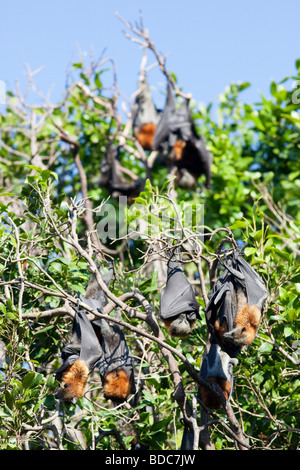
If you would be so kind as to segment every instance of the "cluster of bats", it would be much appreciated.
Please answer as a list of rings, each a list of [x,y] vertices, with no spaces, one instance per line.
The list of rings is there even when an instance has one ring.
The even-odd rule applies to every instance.
[[[63,349],[61,355],[63,362],[61,366],[56,372],[56,379],[60,382],[60,386],[55,395],[58,400],[68,402],[73,402],[84,396],[89,374],[98,367],[103,389],[104,397],[111,400],[115,403],[122,403],[131,394],[135,393],[134,370],[132,356],[121,327],[116,324],[111,325],[104,319],[98,319],[91,322],[87,316],[87,311],[78,306],[74,317],[71,340]],[[93,275],[88,285],[85,296],[80,296],[80,300],[101,313],[103,308],[108,302],[107,298],[103,291],[98,284],[95,276]],[[113,268],[112,263],[102,276],[105,283],[109,288],[113,275]]]
[[[209,294],[209,301],[206,307],[205,314],[208,331],[208,339],[200,367],[200,377],[207,382],[215,382],[220,386],[226,399],[230,398],[233,385],[233,367],[237,362],[237,356],[243,347],[249,346],[255,338],[260,322],[263,306],[268,296],[268,292],[262,280],[254,270],[244,259],[239,249],[232,249],[225,252],[218,260],[223,271]],[[94,369],[98,367],[103,387],[104,397],[116,403],[122,402],[135,393],[134,372],[134,362],[121,327],[114,322],[111,326],[105,318],[89,321],[86,311],[78,305],[74,319],[71,340],[62,350],[62,365],[56,372],[56,377],[60,383],[56,398],[63,401],[73,401],[83,396],[89,375]],[[174,337],[187,337],[192,330],[199,315],[199,307],[194,290],[174,253],[168,261],[166,286],[160,292],[160,316],[170,335]],[[80,295],[80,300],[101,313],[108,301],[106,296],[92,275],[84,297]],[[218,409],[221,405],[215,394],[203,386],[199,386],[199,398],[207,408]],[[111,264],[108,270],[102,275],[105,283],[109,288],[113,275],[113,266]]]
[[[202,135],[199,135],[194,124],[189,106],[189,100],[185,99],[177,106],[170,84],[167,85],[166,102],[163,110],[159,110],[155,107],[146,75],[142,73],[139,81],[133,111],[133,134],[143,149],[147,151],[157,150],[162,163],[167,167],[170,174],[175,175],[175,183],[180,187],[186,189],[193,189],[197,187],[199,177],[205,174],[205,186],[209,188],[211,175],[212,154],[207,150],[205,141]],[[106,188],[112,196],[116,198],[121,195],[128,197],[129,203],[143,188],[143,180],[131,174],[128,180],[128,171],[120,164],[120,146],[115,147],[109,144],[106,151],[106,155],[101,165],[100,186]]]
[[[219,257],[219,278],[211,290],[205,312],[208,336],[199,372],[202,381],[218,383],[226,400],[230,398],[233,387],[233,367],[242,348],[249,346],[255,338],[260,322],[263,306],[269,294],[262,280],[254,270],[244,259],[239,249],[234,248],[223,252]],[[110,322],[105,319],[88,320],[87,311],[77,303],[70,342],[65,345],[61,353],[62,365],[55,373],[60,385],[54,397],[61,401],[74,401],[84,396],[88,378],[92,371],[99,369],[104,397],[114,403],[121,403],[136,392],[134,374],[134,362],[121,327],[115,322]],[[157,150],[170,172],[176,175],[175,183],[180,187],[193,190],[197,185],[200,175],[205,175],[205,185],[209,187],[212,156],[207,150],[203,137],[197,133],[189,107],[187,98],[177,107],[170,85],[167,85],[166,103],[163,111],[156,110],[146,78],[143,73],[140,79],[133,114],[133,133],[142,148],[148,151]],[[167,281],[160,294],[160,316],[169,334],[174,337],[185,337],[189,335],[199,317],[199,307],[194,290],[187,278],[175,251],[167,262]],[[127,196],[130,202],[142,189],[142,181],[136,176],[129,182],[125,175],[131,173],[121,166],[119,155],[121,148],[108,145],[106,156],[101,165],[101,175],[100,186],[107,188],[113,197]],[[108,302],[107,297],[96,281],[96,276],[92,276],[84,296],[79,296],[80,300],[101,313]],[[220,401],[210,388],[199,385],[198,396],[202,404],[209,409],[217,409],[221,407]],[[193,435],[185,428],[181,449],[191,448]],[[102,277],[108,288],[113,276],[113,268],[111,264]]]
[[[233,365],[237,365],[237,357],[243,347],[249,346],[254,340],[260,323],[263,306],[268,296],[268,292],[262,280],[254,270],[244,259],[239,249],[231,249],[219,258],[219,264],[223,271],[209,294],[209,301],[205,310],[205,314],[208,332],[208,338],[200,369],[200,376],[204,381],[217,383],[221,388],[226,400],[230,398],[233,386]],[[178,262],[171,259],[168,263],[167,283],[161,294],[160,305],[160,315],[171,336],[185,337],[191,332],[199,313],[199,305],[196,299],[194,290],[185,275]],[[211,409],[218,409],[221,405],[215,394],[207,388],[199,385],[199,397],[204,405]]]

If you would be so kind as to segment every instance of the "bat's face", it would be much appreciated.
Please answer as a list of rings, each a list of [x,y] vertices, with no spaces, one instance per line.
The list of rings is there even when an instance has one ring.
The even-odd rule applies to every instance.
[[[163,320],[166,327],[171,336],[184,338],[185,337],[191,332],[194,325],[195,321],[189,322],[186,315],[182,314],[177,317]]]
[[[253,341],[256,335],[256,329],[252,326],[249,325],[248,327],[237,327],[235,328],[229,332],[224,334],[224,338],[228,341],[233,343],[234,345],[239,346],[241,347],[250,345]]]
[[[227,333],[224,333],[224,338],[232,342],[238,346],[247,346],[251,344],[256,336],[257,330],[259,326],[261,315],[261,310],[255,305],[245,305],[240,311],[237,315],[234,321],[235,328]]]
[[[61,401],[75,401],[79,398],[81,398],[84,394],[89,371],[87,366],[84,361],[78,360],[71,365],[67,367],[61,379],[61,385],[55,395],[55,398]]]

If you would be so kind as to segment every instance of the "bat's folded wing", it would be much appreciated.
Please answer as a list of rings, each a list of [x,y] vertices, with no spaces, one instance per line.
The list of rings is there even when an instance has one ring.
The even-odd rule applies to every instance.
[[[133,359],[122,329],[117,325],[110,326],[106,320],[102,319],[97,322],[97,326],[100,331],[100,341],[103,352],[103,354],[98,363],[99,370],[102,382],[108,373],[122,369],[126,371],[127,376],[131,379],[131,389],[133,394],[135,390],[134,381]]]
[[[269,293],[263,281],[253,268],[239,255],[237,258],[237,264],[239,271],[243,274],[244,278],[244,284],[247,296],[248,304],[251,305],[257,305],[261,309],[263,308],[264,304],[268,297]]]
[[[233,371],[233,366],[238,364],[238,360],[235,358],[233,358],[229,355],[222,349],[220,345],[213,341],[212,336],[206,345],[206,349],[202,359],[200,370],[200,377],[205,380],[208,378],[212,379],[212,378],[226,381],[230,383],[231,387],[230,393],[231,395],[232,389],[234,376]]]
[[[167,282],[165,287],[162,291],[160,299],[160,314],[162,319],[165,319],[177,316],[185,312],[191,321],[196,319],[199,311],[199,305],[196,299],[194,290],[183,272],[177,264],[169,261]]]
[[[103,352],[93,327],[84,310],[80,309],[78,313],[80,324],[81,340],[81,344],[80,359],[86,362],[86,363],[91,371],[95,367],[102,356]]]
[[[164,142],[169,140],[170,132],[170,120],[175,112],[176,110],[176,105],[174,97],[170,86],[168,86],[167,91],[167,96],[165,105],[164,109],[160,115],[160,117],[156,127],[153,144],[153,149],[158,150],[159,148]]]
[[[56,372],[57,379],[59,380],[62,374],[66,369],[69,366],[79,359],[85,362],[91,371],[97,364],[103,353],[94,330],[84,311],[78,307],[74,317],[71,341],[63,348],[61,358],[62,356],[63,364]]]
[[[159,115],[153,102],[151,91],[147,80],[145,75],[139,80],[138,87],[138,91],[136,97],[135,103],[133,109],[133,127],[139,128],[143,125],[149,123],[157,124],[159,117]]]

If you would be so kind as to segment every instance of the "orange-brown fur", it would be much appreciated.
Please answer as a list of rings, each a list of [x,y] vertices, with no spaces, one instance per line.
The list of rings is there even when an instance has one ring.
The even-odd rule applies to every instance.
[[[180,325],[174,325],[174,318],[172,319],[164,319],[163,321],[170,335],[174,336],[175,337],[179,337],[183,338],[187,336],[192,330],[194,326],[195,322],[196,321],[190,322],[189,323],[187,319],[184,323],[182,322],[181,321]]]
[[[89,370],[85,362],[81,360],[76,360],[72,365],[68,366],[62,376],[61,383],[61,387],[58,394],[59,398],[60,398],[66,401],[70,401],[74,398],[77,399],[83,396],[85,391],[86,383],[88,378]]]
[[[223,320],[222,325],[220,323],[218,318],[215,322],[214,327],[215,332],[217,333],[220,338],[223,338],[225,332],[226,333],[228,330],[227,323],[225,319]]]
[[[200,386],[200,398],[203,403],[210,409],[218,409],[222,406],[220,402],[214,394],[209,390],[205,388]],[[228,400],[230,395],[231,389],[231,384],[226,379],[222,379],[217,377],[207,377],[206,380],[208,382],[213,382],[218,384],[221,388],[226,400]]]
[[[179,138],[175,143],[175,144],[169,156],[171,161],[176,162],[177,170],[176,178],[175,182],[181,187],[187,189],[194,189],[197,185],[198,179],[203,172],[202,164],[199,158],[199,154],[198,150],[194,144],[190,141],[186,142]],[[184,170],[185,176],[182,173]]]
[[[245,304],[241,309],[236,316],[234,320],[234,329],[229,333],[226,320],[225,319],[221,325],[218,319],[215,322],[214,327],[215,331],[219,337],[225,341],[230,338],[236,345],[243,346],[247,346],[251,344],[255,338],[258,328],[260,323],[261,313],[260,309],[255,305],[251,305]],[[226,332],[228,335],[223,336]]]
[[[111,399],[113,401],[124,401],[128,397],[131,392],[131,385],[129,377],[123,369],[121,369],[116,371],[110,372],[105,376],[104,391],[104,395],[107,399]]]
[[[235,318],[234,323],[235,328],[239,328],[237,333],[239,337],[236,339],[244,345],[248,345],[252,343],[255,337],[260,323],[261,313],[260,309],[255,305],[245,305],[240,311]]]
[[[139,143],[140,143],[144,150],[151,150],[153,146],[154,135],[156,129],[156,125],[152,123],[150,123],[142,125],[138,132],[136,132],[136,137]]]
[[[175,156],[175,161],[179,161],[182,157],[184,147],[185,149],[186,143],[182,140],[181,139],[176,141],[174,146],[173,148]]]

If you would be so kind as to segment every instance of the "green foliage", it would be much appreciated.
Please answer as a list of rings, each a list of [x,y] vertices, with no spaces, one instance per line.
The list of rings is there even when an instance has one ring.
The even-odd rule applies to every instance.
[[[57,385],[54,374],[60,363],[59,354],[71,330],[72,318],[58,312],[64,306],[63,291],[75,296],[84,292],[89,278],[87,262],[67,244],[71,201],[82,196],[82,182],[74,158],[74,148],[59,130],[79,144],[80,161],[87,178],[87,192],[96,208],[109,194],[99,186],[100,164],[104,157],[110,136],[117,132],[119,123],[105,111],[115,102],[103,92],[102,81],[106,71],[94,69],[89,75],[80,62],[73,67],[79,73],[81,86],[75,85],[62,105],[55,108],[50,116],[42,106],[35,109],[35,116],[44,123],[35,128],[40,159],[39,165],[31,164],[32,143],[26,130],[30,124],[18,110],[15,96],[11,92],[6,113],[1,116],[2,138],[0,169],[4,188],[0,191],[1,229],[0,258],[1,285],[0,296],[0,338],[5,346],[5,359],[1,361],[0,382],[0,444],[2,449],[49,448],[78,449],[94,445],[94,436],[104,434],[96,445],[97,449],[113,449],[128,448],[137,434],[140,443],[156,450],[173,449],[179,446],[183,430],[180,410],[172,397],[173,387],[170,373],[156,343],[128,334],[128,342],[136,357],[136,368],[141,374],[144,385],[139,403],[133,408],[112,407],[103,399],[98,374],[91,376],[91,392],[75,405],[58,405],[53,396]],[[250,83],[230,84],[219,98],[218,110],[201,105],[193,111],[193,116],[213,155],[211,188],[205,189],[201,185],[193,192],[177,188],[176,204],[179,210],[186,204],[204,204],[204,225],[210,232],[221,227],[230,228],[250,263],[265,280],[270,293],[258,336],[248,350],[242,352],[235,370],[235,385],[232,397],[233,407],[252,446],[282,449],[295,449],[299,443],[294,428],[299,428],[299,312],[300,308],[299,229],[300,149],[299,145],[300,107],[292,102],[294,90],[285,88],[287,78],[278,83],[270,83],[270,98],[261,97],[261,103],[243,104],[240,96]],[[146,242],[133,238],[123,251],[123,260],[115,259],[117,277],[112,290],[117,295],[139,288],[157,312],[160,306],[157,271],[147,275],[135,270],[142,265]],[[166,169],[157,163],[144,189],[136,200],[155,235],[165,232],[165,225],[158,212],[174,216],[174,207],[164,197],[170,182],[166,180]],[[196,328],[187,339],[167,339],[168,343],[182,353],[199,370],[206,338],[204,301],[196,284],[201,316]],[[146,178],[146,169],[128,149],[121,152],[121,161],[129,170]],[[225,437],[221,427],[215,426],[211,436],[217,448],[233,448],[233,441]],[[183,365],[179,364],[185,386],[191,397],[198,389]],[[205,255],[214,252],[223,234],[219,234],[202,245]],[[133,206],[126,209],[126,220],[132,229],[139,215]],[[79,240],[86,246],[86,225],[82,217],[77,224]],[[63,431],[58,436],[55,431],[55,412],[63,412]],[[186,270],[197,281],[197,267],[188,265]],[[22,276],[27,280],[24,290],[18,280]],[[108,247],[120,248],[122,241],[118,240]],[[126,146],[134,148],[134,140],[129,138]],[[129,319],[133,326],[141,325],[137,319]],[[94,95],[91,99],[82,84]],[[137,306],[131,299],[127,304]],[[203,274],[208,275],[206,264]]]

